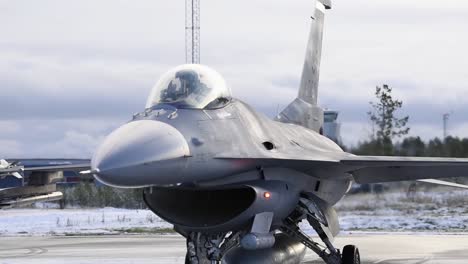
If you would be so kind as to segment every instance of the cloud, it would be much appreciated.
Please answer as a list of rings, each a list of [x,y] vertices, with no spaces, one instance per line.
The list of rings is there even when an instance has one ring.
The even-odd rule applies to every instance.
[[[88,118],[80,119],[76,118],[74,119],[33,120],[23,119],[5,122],[5,121],[0,122],[0,157],[19,158],[90,158],[95,149],[107,134],[128,120],[122,119],[96,119]]]
[[[58,155],[71,158],[72,157],[82,157],[84,158],[93,156],[94,151],[98,145],[103,139],[103,135],[95,136],[86,133],[82,133],[77,131],[66,131],[64,136],[60,140],[49,145],[45,145],[42,149],[36,151],[36,156],[44,156],[51,155],[51,153],[57,153],[54,155]]]
[[[4,157],[13,157],[18,156],[23,154],[23,152],[20,147],[19,143],[15,140],[0,140],[0,145],[2,149],[2,153],[6,154],[6,156],[1,156]]]
[[[161,74],[170,68],[184,62],[184,1],[115,0],[67,2],[58,0],[46,0],[39,2],[19,0],[0,2],[0,21],[0,31],[0,122],[1,156],[17,155],[26,156],[88,156],[104,135],[129,119],[133,113],[142,110],[151,88]],[[450,122],[454,134],[463,135],[468,121],[467,76],[468,62],[466,26],[468,22],[468,2],[461,0],[434,1],[406,1],[336,0],[327,15],[324,42],[319,100],[323,106],[341,111],[340,119],[343,124],[343,137],[347,144],[354,144],[367,136],[369,128],[366,113],[376,85],[386,83],[394,87],[395,96],[405,101],[402,115],[410,114],[413,133],[420,133],[429,138],[440,134],[441,113],[454,111]],[[225,78],[235,95],[271,117],[296,96],[314,1],[298,0],[292,4],[286,1],[242,0],[238,1],[202,1],[202,62],[218,70]]]

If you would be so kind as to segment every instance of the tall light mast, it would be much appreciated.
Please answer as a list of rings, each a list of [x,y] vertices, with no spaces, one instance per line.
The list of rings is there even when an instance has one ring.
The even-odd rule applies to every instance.
[[[185,39],[186,43],[186,63],[191,64],[200,64],[200,0],[186,0],[186,35]]]

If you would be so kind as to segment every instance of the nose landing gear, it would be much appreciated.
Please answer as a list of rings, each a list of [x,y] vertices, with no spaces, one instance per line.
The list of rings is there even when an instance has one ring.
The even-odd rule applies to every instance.
[[[342,257],[342,264],[360,264],[360,255],[359,251],[357,247],[353,245],[348,245],[343,248]]]

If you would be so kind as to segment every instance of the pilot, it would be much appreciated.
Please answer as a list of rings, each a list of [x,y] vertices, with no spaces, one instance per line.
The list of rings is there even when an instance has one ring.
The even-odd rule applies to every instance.
[[[192,105],[196,104],[196,103],[209,93],[210,89],[201,81],[199,76],[196,71],[187,70],[183,70],[176,73],[175,78],[169,83],[168,87],[161,92],[161,102],[180,102],[184,101],[185,104]]]
[[[161,90],[161,95],[160,97],[162,102],[172,102],[177,100],[176,93],[177,95],[178,86],[175,82],[175,80],[171,80],[167,88],[168,89],[165,89]]]
[[[183,98],[185,98],[192,94],[196,88],[200,83],[200,81],[197,73],[193,71],[180,71],[176,73],[176,79],[180,81],[181,85],[179,93],[179,96],[183,96]]]
[[[171,80],[166,89],[162,89],[160,98],[162,102],[174,102],[181,101],[185,99],[193,92],[195,88],[200,82],[197,73],[192,71],[180,71],[176,73],[175,78]]]
[[[192,102],[187,102],[192,104],[194,103],[193,101],[197,102],[203,100],[209,93],[211,89],[205,83],[200,80],[200,76],[196,72],[188,71],[181,71],[180,74],[180,78],[186,80],[187,80],[187,86],[186,90],[187,94],[187,98],[190,94],[190,98]]]

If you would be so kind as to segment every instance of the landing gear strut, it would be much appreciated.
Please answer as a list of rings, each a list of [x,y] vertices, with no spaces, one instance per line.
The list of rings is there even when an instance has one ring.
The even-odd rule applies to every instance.
[[[285,222],[283,226],[283,231],[290,236],[298,239],[307,247],[313,251],[319,256],[328,264],[360,264],[360,256],[358,248],[353,245],[348,245],[343,248],[343,253],[341,254],[339,250],[335,248],[331,242],[332,235],[328,227],[327,219],[323,214],[318,205],[313,199],[309,199],[306,197],[301,199],[301,201],[296,211]],[[317,233],[325,245],[324,247],[311,239],[311,238],[299,229],[298,223],[307,218],[307,220]]]
[[[313,251],[319,256],[328,264],[342,264],[341,256],[340,251],[336,249],[329,243],[329,246],[325,247],[314,241],[307,235],[301,231],[299,227],[294,223],[289,220],[288,219],[288,223],[284,226],[283,231],[290,236],[296,238],[307,247]]]

